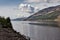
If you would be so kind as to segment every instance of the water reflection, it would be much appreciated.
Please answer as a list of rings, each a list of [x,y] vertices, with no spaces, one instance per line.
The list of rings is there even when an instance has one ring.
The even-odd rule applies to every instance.
[[[41,23],[39,22],[33,22],[25,21],[27,22],[23,21],[12,21],[13,27],[17,32],[21,32],[20,33],[30,37],[31,39],[32,40],[60,40],[60,28],[56,26],[56,27],[49,26],[37,25],[32,25],[28,23]]]

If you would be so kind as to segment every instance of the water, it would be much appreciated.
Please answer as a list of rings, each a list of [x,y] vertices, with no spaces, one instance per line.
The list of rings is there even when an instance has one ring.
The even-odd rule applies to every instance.
[[[60,40],[60,28],[56,27],[49,26],[37,25],[32,25],[27,23],[32,23],[28,21],[24,22],[26,21],[12,21],[13,27],[15,31],[16,29],[16,31],[21,33],[22,35],[29,36],[31,40]]]

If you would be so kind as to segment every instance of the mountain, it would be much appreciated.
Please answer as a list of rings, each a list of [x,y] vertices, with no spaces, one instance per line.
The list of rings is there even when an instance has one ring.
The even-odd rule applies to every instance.
[[[24,21],[22,20],[26,19],[26,17],[21,18],[11,19],[13,21]]]
[[[60,5],[56,6],[55,6],[47,8],[44,9],[39,11],[36,13],[32,15],[26,19],[25,20],[33,21],[37,21],[38,19],[38,21],[45,20],[53,20],[57,18],[58,15],[59,17],[60,13]]]

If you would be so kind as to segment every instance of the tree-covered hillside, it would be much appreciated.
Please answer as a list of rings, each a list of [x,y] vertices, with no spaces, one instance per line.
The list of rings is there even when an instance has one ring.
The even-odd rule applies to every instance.
[[[47,8],[44,9],[39,11],[36,13],[32,15],[26,19],[24,20],[31,21],[35,21],[48,20],[53,20],[57,18],[58,15],[59,17],[60,13],[60,5],[56,6]]]
[[[58,15],[59,16],[60,15],[60,11],[54,11],[54,12],[43,15],[37,16],[36,15],[35,19],[56,19]]]

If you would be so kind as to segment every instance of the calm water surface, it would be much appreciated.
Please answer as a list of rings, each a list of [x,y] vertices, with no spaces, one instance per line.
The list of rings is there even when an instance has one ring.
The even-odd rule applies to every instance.
[[[21,33],[22,34],[26,36],[28,36],[32,39],[30,40],[60,40],[60,28],[56,27],[49,26],[45,26],[41,25],[43,26],[39,25],[32,25],[28,23],[33,23],[29,21],[12,21],[12,24],[15,31],[16,29],[16,31]]]

